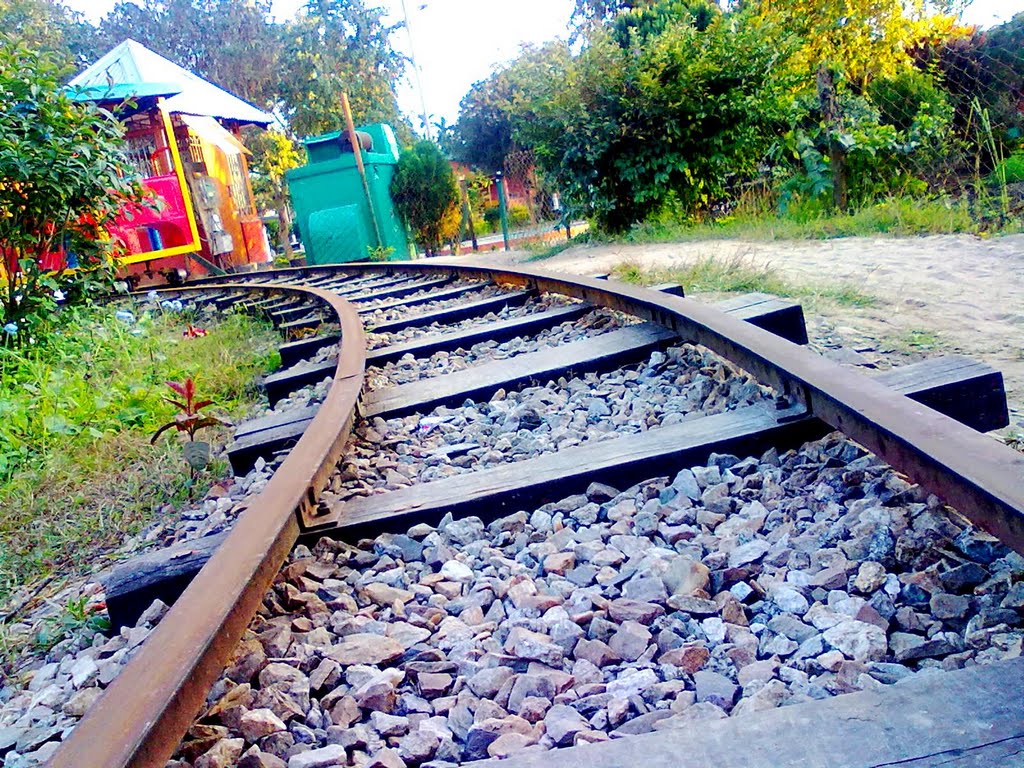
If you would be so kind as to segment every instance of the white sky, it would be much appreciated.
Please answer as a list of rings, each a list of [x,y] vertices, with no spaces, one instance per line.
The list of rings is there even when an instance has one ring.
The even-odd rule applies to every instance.
[[[567,35],[574,0],[406,0],[427,109],[433,121],[442,116],[452,123],[457,118],[459,101],[473,83],[488,76],[494,64],[515,57],[521,43],[538,43]],[[1017,13],[1024,12],[1024,0],[975,0],[964,16],[964,22],[988,26],[1007,20]],[[115,5],[115,0],[64,0],[65,4],[82,12],[93,21],[98,20]],[[401,107],[412,116],[421,114],[420,101],[411,72],[399,93]],[[273,14],[280,20],[293,15],[306,0],[273,0]],[[387,9],[391,21],[401,20],[401,0],[379,0],[379,5]],[[408,38],[403,30],[393,40],[396,49],[408,53]],[[418,127],[421,121],[414,117],[413,124]]]

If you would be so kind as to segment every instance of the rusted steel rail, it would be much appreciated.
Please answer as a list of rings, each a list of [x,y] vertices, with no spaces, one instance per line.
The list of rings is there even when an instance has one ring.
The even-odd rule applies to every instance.
[[[632,314],[671,328],[685,341],[703,345],[752,374],[813,415],[858,442],[932,492],[1018,552],[1024,553],[1024,455],[927,407],[911,401],[878,382],[700,302],[611,281],[565,275],[529,268],[505,269],[470,262],[430,261],[388,263],[384,265],[389,272],[424,274],[457,272],[459,276],[492,280],[503,285],[563,294]],[[327,268],[354,274],[381,269],[381,264],[360,263]],[[301,280],[308,274],[323,274],[325,268],[299,268],[279,272]]]
[[[368,271],[430,275],[449,272],[461,277],[491,280],[504,286],[562,294],[644,318],[674,330],[685,341],[704,345],[783,394],[786,408],[796,406],[856,440],[1018,551],[1024,551],[1024,456],[869,379],[758,328],[692,300],[614,282],[564,276],[533,269],[512,269],[434,261],[290,269],[274,273],[273,282],[248,282],[253,276],[202,281],[189,288],[290,293],[314,297],[327,304],[342,326],[342,341],[334,385],[311,426],[263,491],[242,516],[222,546],[99,702],[51,759],[53,768],[118,768],[122,766],[162,766],[173,753],[300,532],[299,514],[310,511],[339,457],[349,430],[363,380],[365,353],[361,323],[354,307],[327,290],[301,287],[301,281],[327,275],[356,275]]]
[[[314,504],[332,472],[348,436],[363,378],[365,347],[361,323],[352,305],[325,290],[263,283],[259,290],[305,295],[325,303],[341,323],[342,337],[334,383],[314,421],[260,494],[239,518],[224,543],[149,637],[140,650],[47,764],[55,768],[116,768],[122,766],[164,766],[201,707],[209,689],[225,665],[299,534],[298,516]],[[249,286],[217,285],[224,290],[253,291]]]

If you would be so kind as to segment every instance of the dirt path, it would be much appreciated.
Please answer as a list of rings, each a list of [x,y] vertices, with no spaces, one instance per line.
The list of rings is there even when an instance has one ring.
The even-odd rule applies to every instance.
[[[587,275],[606,271],[625,260],[650,269],[675,266],[710,256],[725,259],[742,257],[761,265],[772,265],[791,283],[850,284],[879,299],[875,306],[862,308],[817,301],[808,313],[812,336],[831,338],[883,362],[956,351],[983,360],[1004,373],[1011,410],[1011,431],[1024,432],[1024,235],[987,239],[965,236],[934,236],[918,238],[852,238],[824,241],[745,242],[728,240],[644,245],[604,245],[575,247],[534,265],[548,270]],[[482,258],[489,263],[519,263],[529,258],[529,253],[490,253]]]

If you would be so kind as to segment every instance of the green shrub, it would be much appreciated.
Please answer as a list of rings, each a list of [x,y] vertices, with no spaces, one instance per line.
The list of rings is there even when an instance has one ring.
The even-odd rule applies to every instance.
[[[517,228],[525,226],[531,223],[531,216],[529,208],[524,204],[513,204],[509,207],[508,218],[510,227]]]
[[[443,243],[457,236],[459,223],[459,193],[451,166],[437,145],[430,141],[421,141],[402,153],[390,186],[391,195],[398,213],[412,231],[416,242],[430,255],[437,251]]]
[[[990,181],[997,182],[1004,182],[1008,184],[1024,182],[1024,151],[1018,150],[1005,159],[999,167],[990,176]]]
[[[22,343],[56,310],[55,295],[62,293],[68,303],[87,300],[92,294],[108,289],[112,280],[111,243],[102,235],[104,226],[116,217],[124,203],[141,197],[139,179],[122,171],[123,128],[112,116],[92,104],[75,102],[60,85],[58,66],[50,56],[32,50],[4,35],[0,35],[0,182],[0,316],[8,343]],[[52,272],[43,271],[41,259],[62,250],[78,269],[60,268]]]
[[[736,180],[755,175],[784,118],[796,75],[785,67],[786,53],[794,43],[786,32],[746,11],[716,15],[704,26],[676,0],[664,0],[656,6],[671,19],[663,26],[644,23],[651,33],[642,46],[625,50],[608,30],[599,30],[563,73],[538,87],[532,98],[524,102],[519,138],[533,148],[541,168],[565,196],[571,206],[609,232],[621,232],[672,204],[689,214],[705,210],[722,197]]]

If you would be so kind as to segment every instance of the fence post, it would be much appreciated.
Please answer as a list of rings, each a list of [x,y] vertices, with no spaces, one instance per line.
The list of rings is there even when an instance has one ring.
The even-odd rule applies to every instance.
[[[508,224],[508,216],[505,183],[503,175],[500,171],[496,173],[495,179],[497,186],[500,217],[505,251],[510,251],[510,240]]]
[[[463,216],[466,223],[472,244],[472,250],[475,252],[479,250],[474,224],[473,225],[472,211],[468,194],[468,187],[466,177],[460,176],[458,181],[462,200],[462,204]]]
[[[838,138],[843,128],[842,114],[835,85],[833,71],[822,63],[817,70],[817,84],[820,107],[828,133],[830,164],[833,182],[833,207],[840,211],[846,211],[848,198],[847,191],[846,152]]]

